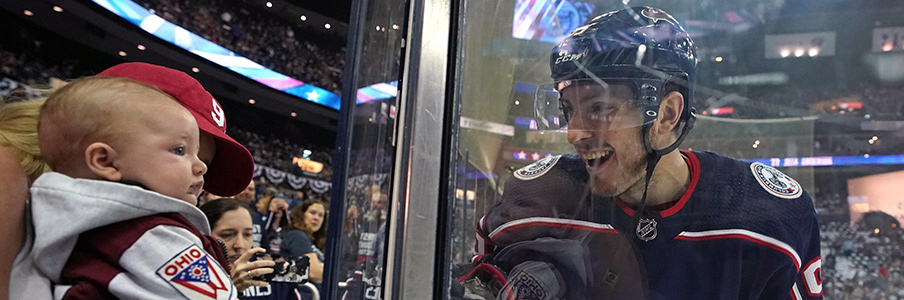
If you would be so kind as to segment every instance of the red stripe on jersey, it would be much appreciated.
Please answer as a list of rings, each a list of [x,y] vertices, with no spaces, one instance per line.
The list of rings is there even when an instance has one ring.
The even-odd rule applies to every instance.
[[[539,227],[550,227],[574,229],[605,233],[619,234],[611,225],[595,223],[584,221],[543,217],[533,217],[512,221],[504,224],[488,235],[493,242],[502,234],[508,231],[521,228],[538,226]]]
[[[700,166],[699,161],[696,157],[695,154],[689,151],[679,150],[685,156],[685,161],[688,165],[691,179],[686,191],[675,205],[668,209],[661,211],[660,214],[663,218],[673,215],[682,209],[685,204],[687,203],[695,188],[699,180],[700,174]]]
[[[796,283],[792,286],[792,288],[790,292],[791,298],[795,300],[803,300]]]
[[[691,178],[686,190],[673,206],[661,211],[660,212],[661,217],[665,218],[675,214],[683,208],[693,193],[700,177],[700,166],[699,161],[695,155],[695,154],[689,151],[680,150],[687,165],[688,165]],[[635,210],[631,208],[621,200],[616,197],[615,196],[614,201],[620,209],[621,208],[628,215],[633,217],[635,213]]]
[[[497,269],[488,264],[484,263],[481,263],[476,266],[471,271],[464,275],[456,279],[459,282],[472,278],[478,271],[482,271],[488,273],[498,283],[502,286],[505,286],[507,283],[505,276]]]
[[[698,232],[682,232],[674,239],[693,241],[701,241],[721,239],[744,239],[776,250],[790,257],[794,263],[797,270],[799,271],[801,267],[801,261],[799,256],[793,248],[787,244],[771,237],[744,229],[726,229],[724,230],[717,230]]]
[[[127,220],[101,227],[82,233],[62,270],[60,275],[62,283],[74,285],[64,296],[64,299],[89,299],[93,297],[85,295],[107,295],[112,297],[108,290],[109,282],[123,270],[118,261],[123,253],[148,231],[158,226],[172,226],[186,229],[196,236],[202,241],[204,249],[228,271],[228,266],[224,264],[226,260],[218,243],[211,237],[202,235],[190,222],[178,213],[163,213]]]

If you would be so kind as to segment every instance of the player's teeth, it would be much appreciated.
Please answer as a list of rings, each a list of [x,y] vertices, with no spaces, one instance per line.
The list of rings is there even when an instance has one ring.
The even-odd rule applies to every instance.
[[[592,160],[607,156],[611,153],[607,151],[602,151],[604,152],[596,152],[592,153],[582,154],[582,157],[586,160]]]

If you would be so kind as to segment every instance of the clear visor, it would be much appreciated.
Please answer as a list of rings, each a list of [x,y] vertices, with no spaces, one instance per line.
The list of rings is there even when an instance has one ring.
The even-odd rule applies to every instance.
[[[538,130],[543,133],[577,131],[608,131],[642,126],[654,120],[657,112],[653,111],[646,112],[638,99],[636,84],[626,82],[622,79],[618,80],[597,79],[588,79],[570,80],[539,85],[536,91],[534,104],[535,116]],[[651,115],[645,119],[645,114]]]

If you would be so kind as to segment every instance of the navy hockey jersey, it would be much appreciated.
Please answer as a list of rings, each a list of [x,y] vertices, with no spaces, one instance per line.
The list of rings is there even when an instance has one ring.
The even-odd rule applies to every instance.
[[[298,290],[297,284],[289,282],[270,282],[268,286],[261,287],[259,286],[252,286],[243,291],[243,300],[300,300],[304,299],[302,296],[302,292]]]
[[[563,299],[595,299],[602,292],[614,299],[821,299],[819,234],[816,213],[809,195],[797,182],[774,168],[758,163],[748,163],[713,153],[681,151],[691,172],[691,180],[686,192],[672,206],[663,210],[645,209],[637,226],[633,226],[634,210],[617,199],[603,198],[591,195],[587,186],[588,176],[582,160],[574,155],[563,155],[544,159],[517,171],[506,183],[502,201],[479,221],[475,261],[494,263],[509,273],[509,280],[529,280],[528,287],[563,285],[580,291],[551,291]],[[543,256],[543,249],[569,258],[544,259],[546,265],[566,262],[559,271],[524,272],[525,262]],[[522,288],[520,292],[534,297],[547,291],[535,288],[526,291]],[[602,283],[610,279],[619,283],[613,287]],[[551,280],[535,274],[555,274]],[[566,241],[578,241],[579,245],[571,245]],[[516,276],[520,272],[534,276]],[[523,254],[518,260],[512,253]]]

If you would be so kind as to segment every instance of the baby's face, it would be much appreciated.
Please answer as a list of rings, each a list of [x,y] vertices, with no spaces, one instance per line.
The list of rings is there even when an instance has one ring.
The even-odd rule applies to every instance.
[[[141,114],[133,117],[133,125],[119,133],[128,135],[116,149],[120,156],[118,162],[123,181],[135,181],[158,193],[185,201],[195,206],[203,187],[203,177],[208,167],[198,158],[199,148],[199,130],[195,118],[184,108],[168,98],[169,102],[149,101],[142,103]]]

